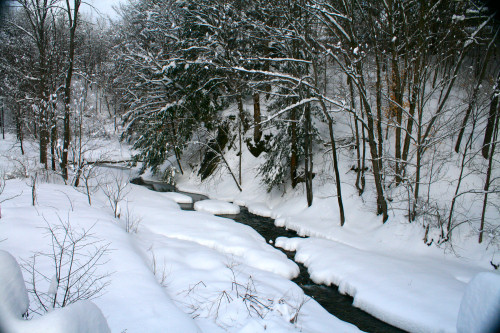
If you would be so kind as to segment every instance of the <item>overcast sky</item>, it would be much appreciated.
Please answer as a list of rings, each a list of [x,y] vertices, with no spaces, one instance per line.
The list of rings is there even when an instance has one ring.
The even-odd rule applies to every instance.
[[[117,14],[116,13],[112,8],[113,6],[117,6],[120,2],[124,3],[128,0],[84,0],[84,2],[86,2],[90,4],[98,10],[102,15],[107,16],[109,15],[112,19],[117,18]],[[82,10],[86,12],[86,13],[90,13],[92,10],[90,6],[88,5],[82,5]],[[97,15],[94,10],[94,12],[92,13],[93,17]]]
[[[87,13],[85,14],[91,15],[95,17],[99,15],[99,14],[105,17],[109,16],[113,19],[117,18],[118,16],[112,8],[113,6],[117,6],[121,3],[125,3],[129,0],[82,0],[81,11]],[[15,7],[18,5],[15,0],[0,0],[0,10],[5,9],[1,6],[4,5]],[[92,5],[96,10],[92,9]],[[70,4],[74,2],[70,1]],[[96,9],[98,12],[97,14]]]

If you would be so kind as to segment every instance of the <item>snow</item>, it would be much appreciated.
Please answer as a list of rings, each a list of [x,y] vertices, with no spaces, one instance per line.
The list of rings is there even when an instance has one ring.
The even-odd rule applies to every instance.
[[[100,190],[93,194],[91,207],[85,195],[69,186],[46,183],[38,183],[36,207],[31,206],[30,179],[9,179],[0,200],[20,195],[2,203],[2,217],[0,221],[0,250],[8,250],[18,260],[28,260],[35,251],[50,251],[50,240],[39,230],[62,219],[70,221],[75,228],[89,229],[93,225],[93,232],[102,241],[109,242],[111,251],[106,257],[102,272],[111,272],[110,283],[103,294],[93,300],[105,317],[112,332],[174,331],[183,332],[301,332],[358,331],[354,326],[342,322],[328,313],[289,279],[298,274],[298,267],[281,252],[271,246],[252,228],[212,214],[234,213],[236,205],[216,200],[228,200],[246,207],[255,214],[276,218],[275,224],[292,229],[309,238],[279,238],[275,243],[279,246],[296,251],[296,260],[305,264],[314,282],[339,285],[340,292],[354,296],[354,305],[396,326],[414,332],[457,332],[457,321],[469,323],[473,317],[458,315],[463,295],[467,292],[468,284],[477,274],[492,269],[489,260],[497,261],[485,248],[461,243],[454,250],[459,252],[459,257],[438,247],[425,245],[422,241],[424,231],[420,224],[408,224],[402,216],[395,215],[385,224],[372,213],[375,201],[362,202],[353,187],[343,186],[347,224],[340,228],[334,188],[319,171],[314,181],[325,185],[316,187],[313,205],[309,208],[299,185],[296,191],[283,192],[275,190],[268,193],[262,187],[255,172],[258,161],[243,151],[243,192],[239,191],[231,178],[224,174],[216,180],[200,184],[196,176],[188,171],[177,179],[177,187],[182,190],[204,194],[215,200],[199,201],[205,212],[182,211],[177,203],[188,199],[173,193],[152,191],[142,186],[128,185],[121,206],[121,219],[115,218],[105,195]],[[124,179],[136,177],[135,171],[101,168],[100,174],[108,179],[120,174]],[[125,233],[123,225],[127,214],[136,217],[139,222],[136,233]],[[0,157],[0,165],[11,174],[19,174],[11,160]],[[39,269],[50,278],[53,274],[50,262],[41,261]],[[26,158],[26,164],[31,168],[37,164]],[[300,307],[297,322],[290,322]],[[234,168],[237,159],[227,158]],[[42,319],[46,316],[33,318],[32,322]],[[0,145],[1,151],[10,145]],[[44,288],[49,290],[50,280]]]
[[[378,253],[372,249],[368,251],[325,239],[313,238],[304,239],[298,238],[277,238],[276,245],[296,252],[295,260],[304,263],[314,283],[333,284],[339,286],[339,292],[354,296],[354,305],[372,314],[378,318],[410,332],[454,332],[461,298],[466,286],[461,280],[469,278],[473,268],[454,266],[441,260],[423,255],[419,258],[408,259],[407,254],[394,252],[391,256]]]
[[[266,204],[262,203],[250,203],[252,204],[248,204],[247,208],[250,213],[264,217],[271,217],[272,213],[272,211]]]
[[[1,319],[8,314],[19,318],[27,311],[29,303],[28,295],[21,270],[15,258],[8,252],[0,250],[0,276],[0,319]],[[4,318],[0,323],[3,322]]]
[[[184,204],[190,204],[194,201],[193,200],[190,196],[183,194],[175,192],[164,192],[162,196],[173,201],[177,203]]]
[[[500,328],[500,275],[492,273],[478,273],[467,286],[462,300],[460,306],[457,324],[457,332],[461,333],[484,332],[499,332]]]
[[[111,332],[102,313],[96,305],[89,301],[80,301],[50,312],[41,317],[27,321],[19,319],[9,319],[2,332],[13,333],[29,333],[33,332],[42,333],[65,333],[69,332],[76,333],[106,333]]]
[[[321,168],[327,168],[324,160],[317,156],[314,163],[318,172],[315,179],[313,205],[308,208],[304,188],[300,184],[293,192],[288,187],[286,191],[274,190],[268,193],[260,182],[260,177],[256,172],[261,161],[244,149],[242,159],[242,192],[238,191],[230,175],[218,176],[201,183],[194,174],[187,172],[177,180],[177,186],[184,189],[193,188],[211,198],[231,201],[247,207],[253,213],[274,218],[276,226],[294,230],[301,236],[309,236],[309,239],[279,239],[275,244],[288,250],[297,250],[295,260],[304,263],[314,282],[337,285],[343,293],[353,296],[355,306],[394,326],[413,332],[455,332],[461,300],[467,285],[477,273],[493,270],[489,261],[498,262],[495,246],[479,245],[468,236],[474,231],[469,229],[454,231],[455,245],[452,249],[446,245],[436,246],[435,241],[429,246],[422,241],[426,230],[418,223],[409,223],[403,213],[393,210],[389,221],[383,224],[380,218],[373,213],[376,209],[374,189],[367,188],[361,201],[352,184],[342,183],[346,224],[341,228],[338,219],[339,214],[334,182]],[[433,194],[445,198],[453,191],[443,182],[433,188]],[[237,169],[239,157],[227,154],[226,158],[233,169]],[[340,157],[341,174],[348,174],[350,166]],[[440,235],[430,232],[428,236],[428,243]],[[448,174],[456,172],[451,169]]]
[[[52,311],[41,317],[28,321],[21,319],[21,316],[28,310],[29,302],[28,294],[20,267],[15,258],[7,252],[0,249],[0,332],[11,333],[37,332],[42,333],[64,333],[68,332],[79,333],[104,333],[111,332],[105,318],[100,310],[96,305],[89,301],[79,301],[66,307]]]
[[[216,215],[235,215],[239,213],[240,209],[238,205],[227,202],[220,200],[203,200],[195,203],[194,208],[196,211],[205,212]]]
[[[107,198],[101,189],[93,193],[91,206],[82,188],[78,189],[58,183],[57,177],[48,177],[53,183],[39,182],[36,189],[37,197],[35,206],[31,205],[31,179],[8,179],[0,200],[15,197],[2,203],[2,217],[0,221],[0,250],[8,251],[19,261],[30,261],[33,253],[51,253],[51,240],[44,231],[47,225],[56,226],[62,222],[69,222],[74,230],[91,230],[96,242],[108,244],[110,251],[106,253],[96,273],[103,274],[109,273],[107,286],[92,302],[82,301],[40,316],[30,312],[31,320],[14,323],[17,332],[108,332],[99,318],[104,317],[111,332],[202,332],[211,333],[234,332],[304,332],[319,333],[332,330],[342,332],[360,332],[355,326],[341,321],[328,313],[314,300],[305,295],[300,287],[288,279],[298,274],[298,266],[281,252],[270,245],[253,229],[229,219],[194,211],[182,211],[177,203],[164,193],[152,191],[144,187],[130,184],[122,191],[126,195],[119,204],[122,208],[120,218],[115,218]],[[39,255],[36,269],[49,278],[38,287],[48,291],[54,271],[53,262]],[[138,176],[134,171],[101,167],[98,173],[102,179],[126,179]],[[126,233],[124,226],[127,216],[137,217],[138,225],[137,232]],[[10,162],[3,158],[8,145],[1,144],[0,149],[0,166],[8,168]],[[25,310],[27,304],[20,302],[17,316]],[[5,272],[12,271],[1,268],[0,278],[10,277]],[[295,316],[295,322],[290,322],[290,316]],[[31,151],[36,159],[36,148]]]
[[[298,275],[299,270],[298,266],[287,258],[285,254],[266,244],[265,239],[250,227],[233,221],[229,219],[215,216],[200,212],[182,211],[178,209],[165,209],[164,205],[157,204],[164,193],[153,192],[134,185],[134,190],[129,197],[129,205],[136,211],[141,208],[142,222],[140,226],[158,235],[196,243],[217,251],[225,255],[238,257],[248,265],[262,270],[269,271],[287,278],[292,278]],[[236,205],[214,200],[203,200],[195,203],[195,210],[197,204],[201,203],[202,208],[217,210],[217,212],[234,213]],[[144,191],[148,191],[148,195],[143,195]],[[166,219],[170,223],[165,223]]]
[[[50,241],[39,229],[47,226],[45,220],[58,224],[58,218],[68,219],[73,227],[88,230],[93,226],[92,232],[100,240],[111,243],[108,248],[112,249],[105,260],[106,265],[100,267],[104,273],[110,272],[110,285],[106,288],[104,293],[94,300],[108,320],[111,330],[120,332],[124,330],[128,332],[160,331],[167,327],[175,331],[190,332],[199,332],[196,324],[185,314],[176,307],[157,282],[148,265],[140,254],[131,238],[114,218],[112,212],[104,198],[95,197],[93,206],[89,206],[84,195],[67,186],[51,184],[38,184],[38,205],[31,208],[31,191],[23,181],[8,181],[7,190],[23,194],[19,197],[2,205],[5,212],[0,224],[0,233],[6,241],[0,243],[0,247],[28,261],[32,253],[40,251],[50,251]],[[53,273],[49,262],[40,262],[40,269],[51,277]],[[163,205],[171,209],[180,210],[175,202],[163,199]],[[49,290],[49,285],[40,288]],[[129,208],[134,204],[129,200]]]

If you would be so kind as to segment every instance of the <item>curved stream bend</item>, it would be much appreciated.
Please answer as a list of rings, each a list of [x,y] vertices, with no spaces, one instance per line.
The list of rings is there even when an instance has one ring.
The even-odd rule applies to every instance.
[[[405,332],[397,328],[388,324],[353,306],[353,298],[347,295],[340,294],[336,286],[328,286],[316,284],[310,279],[307,269],[303,264],[297,263],[300,269],[300,275],[291,281],[294,282],[302,288],[305,294],[313,298],[324,307],[327,311],[341,320],[354,324],[360,329],[367,332],[394,333]],[[241,207],[239,215],[221,215],[221,216],[230,218],[240,223],[245,224],[253,228],[266,239],[267,242],[273,245],[276,238],[281,237],[300,237],[295,231],[282,228],[276,227],[273,220],[269,218],[263,217],[250,213],[245,207]],[[167,192],[176,191],[191,196],[194,202],[207,199],[205,195],[194,194],[185,192],[177,191],[174,186],[160,182],[152,181],[146,181],[139,177],[131,180],[131,184],[142,185],[152,190],[162,192]],[[294,260],[294,252],[288,251],[275,247],[286,254],[289,259]],[[180,204],[181,208],[185,210],[193,210],[193,204]]]

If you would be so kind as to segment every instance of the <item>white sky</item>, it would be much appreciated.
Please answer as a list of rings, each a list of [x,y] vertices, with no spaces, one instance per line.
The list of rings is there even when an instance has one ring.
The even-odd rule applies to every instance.
[[[124,3],[128,0],[82,0],[91,5],[97,9],[101,15],[105,16],[109,16],[113,19],[117,18],[117,14],[112,8],[112,6],[117,6],[121,3]],[[92,14],[92,16],[100,15],[95,12],[89,5],[83,4],[82,6],[82,10],[87,13]]]
[[[117,6],[121,3],[125,3],[129,0],[82,0],[81,11],[85,13],[94,17],[99,17],[97,16],[101,15],[105,17],[109,16],[113,19],[119,18],[118,17],[117,13],[113,10],[112,6]],[[10,6],[16,7],[17,5],[15,0],[8,0],[7,3]],[[92,5],[96,10],[91,7]],[[70,0],[70,5],[72,2]]]

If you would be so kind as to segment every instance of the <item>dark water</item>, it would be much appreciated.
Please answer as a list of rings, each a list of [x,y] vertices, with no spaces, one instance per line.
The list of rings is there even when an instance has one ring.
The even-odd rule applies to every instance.
[[[389,333],[404,332],[404,331],[390,325],[357,308],[352,306],[353,298],[347,295],[340,294],[336,286],[328,286],[315,284],[310,278],[306,268],[303,264],[297,263],[300,269],[300,275],[292,280],[303,289],[304,293],[313,298],[325,308],[329,312],[341,320],[354,324],[361,330],[368,332],[383,333]],[[236,215],[224,216],[232,219],[236,221],[250,226],[265,238],[267,242],[274,245],[276,238],[281,237],[299,237],[295,231],[282,228],[276,227],[272,219],[252,214],[245,207],[241,207],[240,213]],[[158,185],[160,182],[154,182],[132,179],[133,184],[143,185],[153,190],[164,192],[170,187],[170,190],[175,189],[170,185],[162,187]],[[194,202],[201,200],[207,199],[207,197],[202,195],[183,192],[178,192],[191,196]],[[296,253],[277,248],[286,254],[289,259],[293,260]],[[193,204],[185,204],[180,207],[186,210],[193,210]]]

